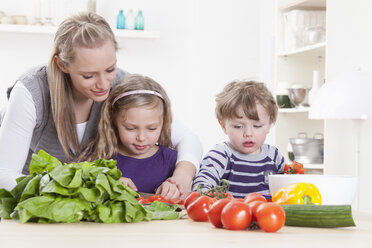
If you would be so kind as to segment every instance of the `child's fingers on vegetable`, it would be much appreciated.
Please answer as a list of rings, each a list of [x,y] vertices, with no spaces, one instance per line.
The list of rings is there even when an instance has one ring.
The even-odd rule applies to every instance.
[[[127,186],[131,188],[132,190],[136,191],[138,190],[136,186],[130,178],[122,177],[121,176],[120,181],[121,181]]]
[[[180,192],[177,187],[174,189],[174,190],[172,195],[170,199],[175,200],[181,199],[180,198]]]
[[[138,190],[135,184],[131,181],[130,185],[129,186],[132,190],[137,191],[138,191]]]
[[[179,199],[179,191],[175,184],[167,184],[169,185],[169,189],[167,194],[165,198],[173,200],[171,199]]]
[[[172,184],[166,181],[164,183],[163,181],[161,195],[162,196],[167,199],[171,199],[168,197],[170,197],[169,195],[171,187]]]

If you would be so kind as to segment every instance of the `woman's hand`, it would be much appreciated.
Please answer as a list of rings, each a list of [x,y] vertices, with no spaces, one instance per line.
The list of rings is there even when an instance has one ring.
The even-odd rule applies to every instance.
[[[121,181],[127,186],[131,188],[133,190],[137,192],[138,190],[136,186],[130,178],[122,177],[121,176],[120,181]]]
[[[160,195],[165,198],[168,199],[172,200],[173,199],[180,199],[180,192],[176,184],[172,183],[168,181],[164,181],[157,189],[155,193],[156,195]]]

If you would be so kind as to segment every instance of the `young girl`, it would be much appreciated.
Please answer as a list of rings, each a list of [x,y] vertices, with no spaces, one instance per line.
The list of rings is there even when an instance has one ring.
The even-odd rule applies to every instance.
[[[230,185],[229,192],[235,197],[243,197],[248,193],[252,192],[269,193],[268,176],[271,174],[283,173],[285,160],[276,147],[264,143],[271,126],[276,120],[278,108],[272,95],[263,83],[251,81],[234,81],[227,85],[221,93],[216,96],[216,112],[217,118],[224,132],[228,136],[229,141],[218,144],[211,150],[206,155],[201,164],[200,170],[194,179],[193,188],[195,191],[199,183],[203,189],[213,188],[223,179],[229,180]]]
[[[104,158],[108,159],[112,158],[117,159],[117,166],[122,172],[123,177],[122,181],[131,188],[136,191],[148,193],[155,193],[161,191],[165,191],[169,192],[169,198],[179,198],[179,192],[176,186],[166,180],[173,174],[177,158],[177,152],[171,148],[171,127],[172,119],[170,101],[165,91],[160,85],[150,78],[134,74],[127,77],[113,89],[103,107],[102,117],[99,124],[98,133],[94,142],[90,143],[86,150],[92,152],[88,159],[93,160],[100,158]]]

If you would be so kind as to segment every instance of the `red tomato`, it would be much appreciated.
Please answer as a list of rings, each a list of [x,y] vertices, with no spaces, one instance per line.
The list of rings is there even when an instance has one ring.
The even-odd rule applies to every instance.
[[[174,200],[174,203],[180,205],[184,205],[184,200],[178,199],[179,200]]]
[[[247,204],[251,209],[252,213],[252,221],[253,221],[257,222],[256,213],[257,208],[262,204],[266,202],[259,200],[254,200],[256,201],[252,201]]]
[[[303,164],[299,163],[295,161],[293,161],[293,168],[296,172],[298,174],[303,174],[307,171],[303,168]]]
[[[211,205],[208,211],[208,218],[211,223],[216,227],[218,228],[222,228],[221,215],[221,213],[223,209],[230,201],[230,199],[225,198],[223,199],[218,200]]]
[[[196,192],[192,192],[188,194],[184,201],[184,206],[186,210],[188,206],[189,205],[200,196],[198,192],[194,191]]]
[[[165,203],[166,203],[174,205],[176,204],[176,202],[172,200],[166,199],[162,200],[159,201]]]
[[[142,197],[140,197],[136,198],[137,201],[142,204],[146,204],[150,203],[148,200]]]
[[[279,204],[271,202],[267,202],[269,203],[264,203],[259,206],[258,207],[255,213],[256,219],[257,217],[257,222],[261,229],[262,229],[267,232],[275,232],[279,230],[285,223],[285,212],[281,206]]]
[[[293,161],[292,164],[285,164],[284,169],[284,174],[303,174],[307,171],[303,168],[303,164],[300,163],[296,161]]]
[[[213,202],[211,197],[205,196],[200,196],[189,205],[188,205],[187,209],[187,213],[189,217],[195,221],[208,221],[208,211]]]
[[[250,225],[251,221],[252,214],[251,210],[248,205],[243,202],[234,200],[231,200],[223,209],[221,213],[221,221],[223,225],[226,229],[233,230],[244,230]]]
[[[234,198],[230,200],[237,201],[244,202],[244,199],[242,198]]]
[[[248,204],[249,203],[253,201],[258,201],[267,202],[266,198],[261,194],[256,192],[251,192],[253,193],[248,193],[244,198],[244,202]]]
[[[154,202],[156,200],[160,202],[164,202],[166,199],[163,197],[159,195],[154,195],[149,197],[146,199],[150,202]]]

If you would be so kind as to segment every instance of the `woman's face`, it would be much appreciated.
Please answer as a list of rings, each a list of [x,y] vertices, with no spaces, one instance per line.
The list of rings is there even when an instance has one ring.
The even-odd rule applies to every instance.
[[[59,66],[64,72],[69,74],[71,78],[73,95],[74,100],[79,101],[89,100],[90,99],[96,102],[102,102],[107,98],[111,87],[116,76],[116,52],[114,44],[111,40],[107,39],[101,46],[95,48],[77,47],[74,48],[75,56],[74,60],[66,67],[62,68]]]

